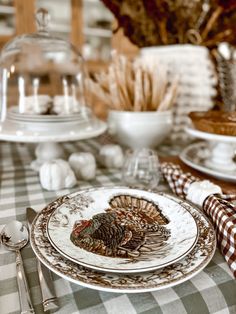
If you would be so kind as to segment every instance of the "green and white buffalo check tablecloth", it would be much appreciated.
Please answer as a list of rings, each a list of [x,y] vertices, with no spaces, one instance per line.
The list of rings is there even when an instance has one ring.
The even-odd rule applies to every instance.
[[[214,257],[208,266],[196,276],[190,280],[174,287],[154,292],[135,294],[122,294],[102,292],[86,288],[69,282],[55,275],[54,283],[60,306],[58,313],[65,314],[77,313],[86,314],[101,314],[105,313],[118,314],[150,313],[177,314],[200,314],[211,313],[217,314],[236,313],[236,282],[218,249]],[[34,147],[30,145],[0,142],[0,228],[12,220],[18,220],[25,221],[26,217],[25,212],[26,207],[30,206],[38,210],[42,209],[49,202],[64,194],[86,187],[108,185],[120,185],[120,172],[98,168],[96,179],[91,182],[78,182],[78,186],[70,190],[65,190],[54,192],[48,192],[42,189],[37,174],[30,167],[30,163],[34,157]],[[0,250],[0,314],[9,313],[20,313],[19,297],[16,278],[15,259],[15,254],[5,250],[1,245]],[[22,250],[25,269],[30,289],[32,300],[36,313],[43,313],[41,296],[36,267],[35,257],[29,245]],[[62,144],[67,154],[77,151],[91,151],[95,153],[101,145],[101,140],[89,140],[76,143]],[[160,190],[168,190],[166,185],[160,184]]]

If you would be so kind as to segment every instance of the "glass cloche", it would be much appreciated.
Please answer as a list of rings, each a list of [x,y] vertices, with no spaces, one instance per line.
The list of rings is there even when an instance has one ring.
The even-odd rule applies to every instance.
[[[25,34],[17,37],[4,46],[1,52],[0,63],[0,117],[2,122],[8,119],[22,120],[28,122],[46,121],[60,121],[74,119],[81,116],[82,112],[89,112],[85,106],[83,89],[84,69],[83,59],[75,47],[62,39],[52,36],[48,31],[49,17],[48,12],[44,9],[39,9],[36,14],[36,18],[38,26],[38,32],[31,34]]]

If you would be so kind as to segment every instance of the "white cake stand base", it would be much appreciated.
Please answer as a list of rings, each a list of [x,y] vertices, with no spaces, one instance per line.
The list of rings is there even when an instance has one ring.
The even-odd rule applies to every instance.
[[[214,169],[218,169],[222,170],[231,171],[236,170],[236,164],[233,159],[235,154],[235,147],[233,144],[227,143],[215,143],[212,148],[210,158],[206,161],[206,165],[211,168]]]
[[[44,142],[46,143],[41,143],[36,146],[35,153],[36,159],[32,161],[30,165],[32,170],[37,171],[39,171],[40,168],[43,163],[51,160],[60,158],[64,159],[65,157],[64,151],[63,150],[59,143],[51,142]]]

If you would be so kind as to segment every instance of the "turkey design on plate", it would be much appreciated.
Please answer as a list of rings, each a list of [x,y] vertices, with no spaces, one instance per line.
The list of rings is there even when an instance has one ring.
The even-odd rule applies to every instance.
[[[166,194],[149,192],[135,189],[123,188],[111,188],[107,187],[82,191],[71,194],[63,203],[54,209],[47,223],[48,238],[57,251],[67,258],[82,265],[102,271],[119,272],[142,272],[163,267],[173,263],[182,258],[189,253],[196,243],[198,236],[198,228],[194,217],[181,202],[177,202],[170,198]]]

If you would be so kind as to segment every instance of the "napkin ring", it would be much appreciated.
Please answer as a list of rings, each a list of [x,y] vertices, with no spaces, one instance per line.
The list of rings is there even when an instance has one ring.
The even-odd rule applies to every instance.
[[[216,194],[222,194],[222,190],[221,190],[220,186],[216,185],[211,182],[207,180],[202,180],[204,181],[199,181],[191,183],[188,189],[187,196],[186,194],[186,199],[199,206],[202,207],[203,204],[205,200],[209,195]]]

